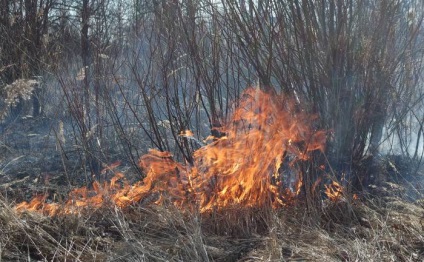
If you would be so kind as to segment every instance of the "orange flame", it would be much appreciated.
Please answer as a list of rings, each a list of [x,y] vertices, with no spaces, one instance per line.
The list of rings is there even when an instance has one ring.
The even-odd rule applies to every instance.
[[[325,193],[329,199],[333,202],[337,202],[341,200],[343,197],[343,187],[338,183],[334,181],[331,181],[333,182],[329,185],[324,185],[325,187]]]
[[[46,196],[37,196],[28,203],[24,202],[16,206],[17,211],[27,210],[39,211],[49,215],[76,213],[87,207],[101,207],[106,201],[123,208],[139,201],[159,204],[167,198],[175,205],[181,207],[199,207],[201,212],[233,206],[251,207],[269,205],[275,207],[287,205],[300,193],[302,185],[301,175],[295,169],[295,162],[308,160],[311,151],[324,150],[326,135],[325,131],[315,131],[309,126],[313,118],[296,109],[295,105],[283,96],[269,94],[254,88],[249,88],[243,93],[242,98],[230,121],[222,127],[224,136],[217,139],[194,152],[194,166],[185,166],[173,160],[171,153],[151,149],[148,154],[141,157],[139,164],[146,174],[144,180],[131,185],[127,182],[123,174],[119,173],[109,182],[101,184],[94,181],[92,191],[84,187],[72,191],[67,202],[62,205],[55,203],[46,203]],[[284,164],[298,175],[293,181],[283,176],[280,171]],[[181,133],[181,136],[192,137],[193,133],[188,130]],[[112,170],[118,164],[114,164],[104,170]]]
[[[194,137],[194,135],[192,131],[190,130],[186,130],[182,131],[179,135],[183,137]]]

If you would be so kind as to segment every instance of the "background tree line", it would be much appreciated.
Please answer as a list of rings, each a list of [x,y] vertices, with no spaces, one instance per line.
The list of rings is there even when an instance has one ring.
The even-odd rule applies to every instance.
[[[193,150],[199,147],[199,143],[179,136],[180,131],[191,129],[200,140],[223,124],[245,88],[256,84],[268,92],[284,93],[296,99],[303,110],[320,116],[315,128],[327,130],[329,135],[325,154],[329,164],[340,174],[344,173],[348,184],[359,185],[367,179],[361,176],[360,165],[365,158],[378,158],[381,152],[401,154],[420,161],[423,153],[423,92],[422,83],[423,3],[418,0],[389,0],[385,1],[365,0],[327,1],[301,0],[242,0],[238,1],[182,0],[137,0],[133,1],[87,0],[70,1],[64,0],[1,0],[0,15],[0,75],[3,97],[8,98],[13,83],[20,79],[37,79],[39,86],[32,91],[33,114],[63,121],[73,144],[77,145],[84,166],[89,172],[98,173],[102,163],[109,163],[114,159],[127,159],[136,169],[138,158],[149,147],[172,151],[178,159],[191,163]],[[11,107],[8,122],[22,115],[22,101]],[[305,176],[314,175],[305,171]]]

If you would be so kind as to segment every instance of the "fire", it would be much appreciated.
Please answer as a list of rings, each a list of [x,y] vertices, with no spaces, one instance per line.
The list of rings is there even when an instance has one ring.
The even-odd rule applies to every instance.
[[[343,192],[344,190],[342,186],[338,183],[334,181],[331,181],[333,182],[329,185],[324,185],[325,187],[325,193],[329,199],[333,202],[337,202],[341,200],[343,196]]]
[[[37,196],[28,203],[24,202],[16,206],[17,211],[27,210],[38,211],[50,215],[76,213],[87,207],[100,207],[108,202],[122,208],[139,202],[160,204],[166,199],[181,208],[198,208],[202,212],[234,206],[253,207],[270,205],[276,207],[287,205],[301,192],[302,184],[301,173],[296,168],[296,163],[308,160],[312,151],[319,150],[324,151],[326,132],[313,130],[309,125],[314,119],[298,109],[295,104],[281,95],[269,94],[255,88],[249,88],[243,93],[241,101],[230,119],[222,128],[224,136],[206,140],[210,142],[193,153],[194,163],[191,167],[174,161],[171,153],[151,149],[148,154],[141,157],[139,164],[147,176],[142,180],[130,186],[122,173],[117,173],[111,181],[103,183],[94,182],[92,190],[85,187],[73,190],[64,204],[48,203],[46,196]],[[182,132],[180,136],[190,138],[194,136],[192,132],[188,130]],[[295,176],[285,177],[283,169],[289,169]],[[104,170],[113,170],[119,164],[114,164]]]
[[[192,131],[190,130],[185,130],[181,132],[180,135],[180,136],[189,138],[194,137],[194,135]]]

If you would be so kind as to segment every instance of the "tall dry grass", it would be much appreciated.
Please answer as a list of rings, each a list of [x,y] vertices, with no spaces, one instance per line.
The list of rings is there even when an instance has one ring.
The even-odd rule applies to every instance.
[[[344,202],[334,203],[328,202],[319,213],[319,217],[311,217],[300,203],[297,207],[275,210],[260,209],[250,210],[241,208],[226,210],[212,214],[202,214],[190,213],[172,206],[134,206],[125,210],[110,207],[106,207],[96,210],[87,210],[82,214],[67,216],[47,217],[31,212],[18,213],[2,199],[0,215],[0,257],[6,261],[36,260],[41,261],[216,261],[274,261],[299,260],[354,261],[358,260],[377,261],[419,261],[424,258],[422,228],[423,222],[420,216],[424,210],[422,205],[408,203],[389,196],[382,201],[371,200],[353,205]],[[348,217],[347,210],[351,213]]]

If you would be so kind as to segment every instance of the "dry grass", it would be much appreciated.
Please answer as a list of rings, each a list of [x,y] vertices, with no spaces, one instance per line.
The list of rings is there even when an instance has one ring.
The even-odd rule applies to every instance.
[[[328,204],[316,213],[318,217],[312,216],[301,206],[277,210],[230,210],[203,215],[184,212],[172,206],[133,207],[123,210],[112,208],[104,208],[76,216],[45,217],[35,213],[27,213],[17,214],[10,204],[0,200],[0,249],[2,261],[36,260],[41,261],[422,261],[424,257],[424,210],[422,205],[404,202],[397,198],[386,197],[378,200],[368,200],[363,203],[349,204],[345,202]]]
[[[7,115],[11,107],[15,107],[21,100],[29,100],[32,94],[38,83],[38,81],[29,79],[18,79],[12,83],[5,86],[2,91],[5,99],[4,104],[0,110],[0,120],[4,119]]]
[[[99,229],[99,225],[95,225],[90,219],[81,217],[57,217],[53,218],[45,217],[37,213],[29,213],[17,214],[8,204],[1,200],[0,227],[1,235],[0,244],[2,252],[1,257],[8,261],[19,261],[23,260],[28,261],[35,260],[40,261],[101,261],[105,259],[105,251],[109,243],[109,239],[102,236]]]

